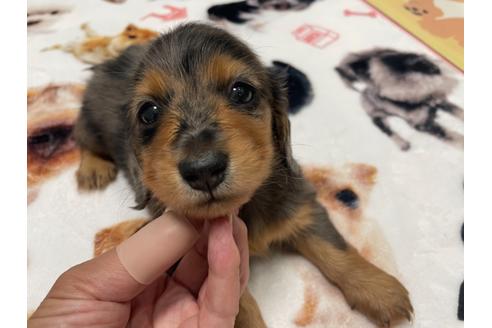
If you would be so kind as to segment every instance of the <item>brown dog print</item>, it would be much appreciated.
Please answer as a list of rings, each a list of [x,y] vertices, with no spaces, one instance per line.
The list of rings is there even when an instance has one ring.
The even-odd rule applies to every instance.
[[[404,4],[404,8],[412,14],[419,17],[419,23],[421,27],[433,35],[443,38],[450,38],[455,40],[460,46],[464,46],[464,17],[446,17],[444,11],[435,4],[434,0],[409,0]]]
[[[60,50],[72,54],[79,60],[85,63],[94,65],[99,64],[109,59],[116,57],[128,47],[134,45],[140,45],[150,41],[156,37],[158,33],[148,29],[140,28],[133,24],[129,24],[121,33],[115,36],[100,36],[85,23],[80,26],[85,34],[85,40],[78,42],[72,42],[65,45],[58,44],[44,49],[43,51],[56,50]]]
[[[35,200],[39,187],[43,181],[57,174],[64,169],[79,162],[79,152],[72,136],[72,129],[80,107],[83,93],[85,88],[80,84],[55,84],[28,89],[27,98],[28,121],[27,126],[27,166],[28,204]]]
[[[392,274],[398,273],[390,247],[377,223],[365,214],[371,192],[375,184],[377,175],[377,169],[370,165],[359,163],[353,163],[340,167],[304,167],[304,175],[315,185],[318,195],[318,201],[330,212],[333,223],[347,241],[351,243],[365,259]],[[373,327],[374,325],[362,316],[355,313],[344,301],[343,296],[337,288],[327,282],[323,276],[316,268],[309,266],[303,266],[298,268],[304,287],[304,302],[293,319],[293,323],[299,327],[331,327],[335,328],[364,327]]]

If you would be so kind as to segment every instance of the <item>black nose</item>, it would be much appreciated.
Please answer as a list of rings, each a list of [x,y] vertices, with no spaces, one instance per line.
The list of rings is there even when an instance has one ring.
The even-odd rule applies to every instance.
[[[224,181],[226,171],[228,164],[228,156],[221,152],[208,152],[197,158],[183,160],[179,163],[178,168],[183,179],[194,189],[204,191],[210,191],[216,188],[221,183]]]

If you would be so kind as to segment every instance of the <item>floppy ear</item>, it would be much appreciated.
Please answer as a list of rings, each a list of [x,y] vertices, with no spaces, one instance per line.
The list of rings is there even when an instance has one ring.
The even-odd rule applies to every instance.
[[[300,169],[292,155],[290,132],[290,122],[288,116],[288,102],[286,84],[286,79],[287,77],[284,70],[281,70],[275,67],[269,67],[268,69],[271,88],[272,128],[274,144],[282,162],[290,171],[297,174],[300,173]]]

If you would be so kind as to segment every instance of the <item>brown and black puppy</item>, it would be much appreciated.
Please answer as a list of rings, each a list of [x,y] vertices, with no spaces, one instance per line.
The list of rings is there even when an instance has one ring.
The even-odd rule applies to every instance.
[[[350,305],[380,325],[386,325],[410,317],[413,310],[406,289],[394,278],[363,259],[334,228],[325,210],[317,201],[313,187],[306,181],[291,154],[289,121],[287,115],[287,100],[281,74],[265,67],[245,44],[220,29],[198,24],[186,24],[160,37],[149,45],[131,47],[118,57],[95,67],[93,77],[88,85],[81,113],[75,131],[76,138],[82,150],[82,159],[77,175],[79,186],[84,189],[103,188],[115,178],[118,168],[125,173],[135,191],[139,209],[147,207],[157,217],[167,205],[194,219],[209,219],[228,214],[240,208],[240,216],[248,227],[251,255],[265,255],[273,246],[298,252],[314,263],[328,279],[339,287]],[[237,327],[265,327],[260,311],[250,293],[245,292],[241,300],[241,307],[236,323]]]

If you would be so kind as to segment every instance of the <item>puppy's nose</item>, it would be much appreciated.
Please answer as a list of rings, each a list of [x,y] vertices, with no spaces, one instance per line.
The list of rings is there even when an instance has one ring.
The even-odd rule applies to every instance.
[[[197,158],[183,160],[177,165],[181,176],[188,184],[188,185],[194,189],[204,191],[210,191],[216,188],[221,183],[224,181],[226,171],[228,164],[228,156],[221,152],[214,152],[210,151]]]

